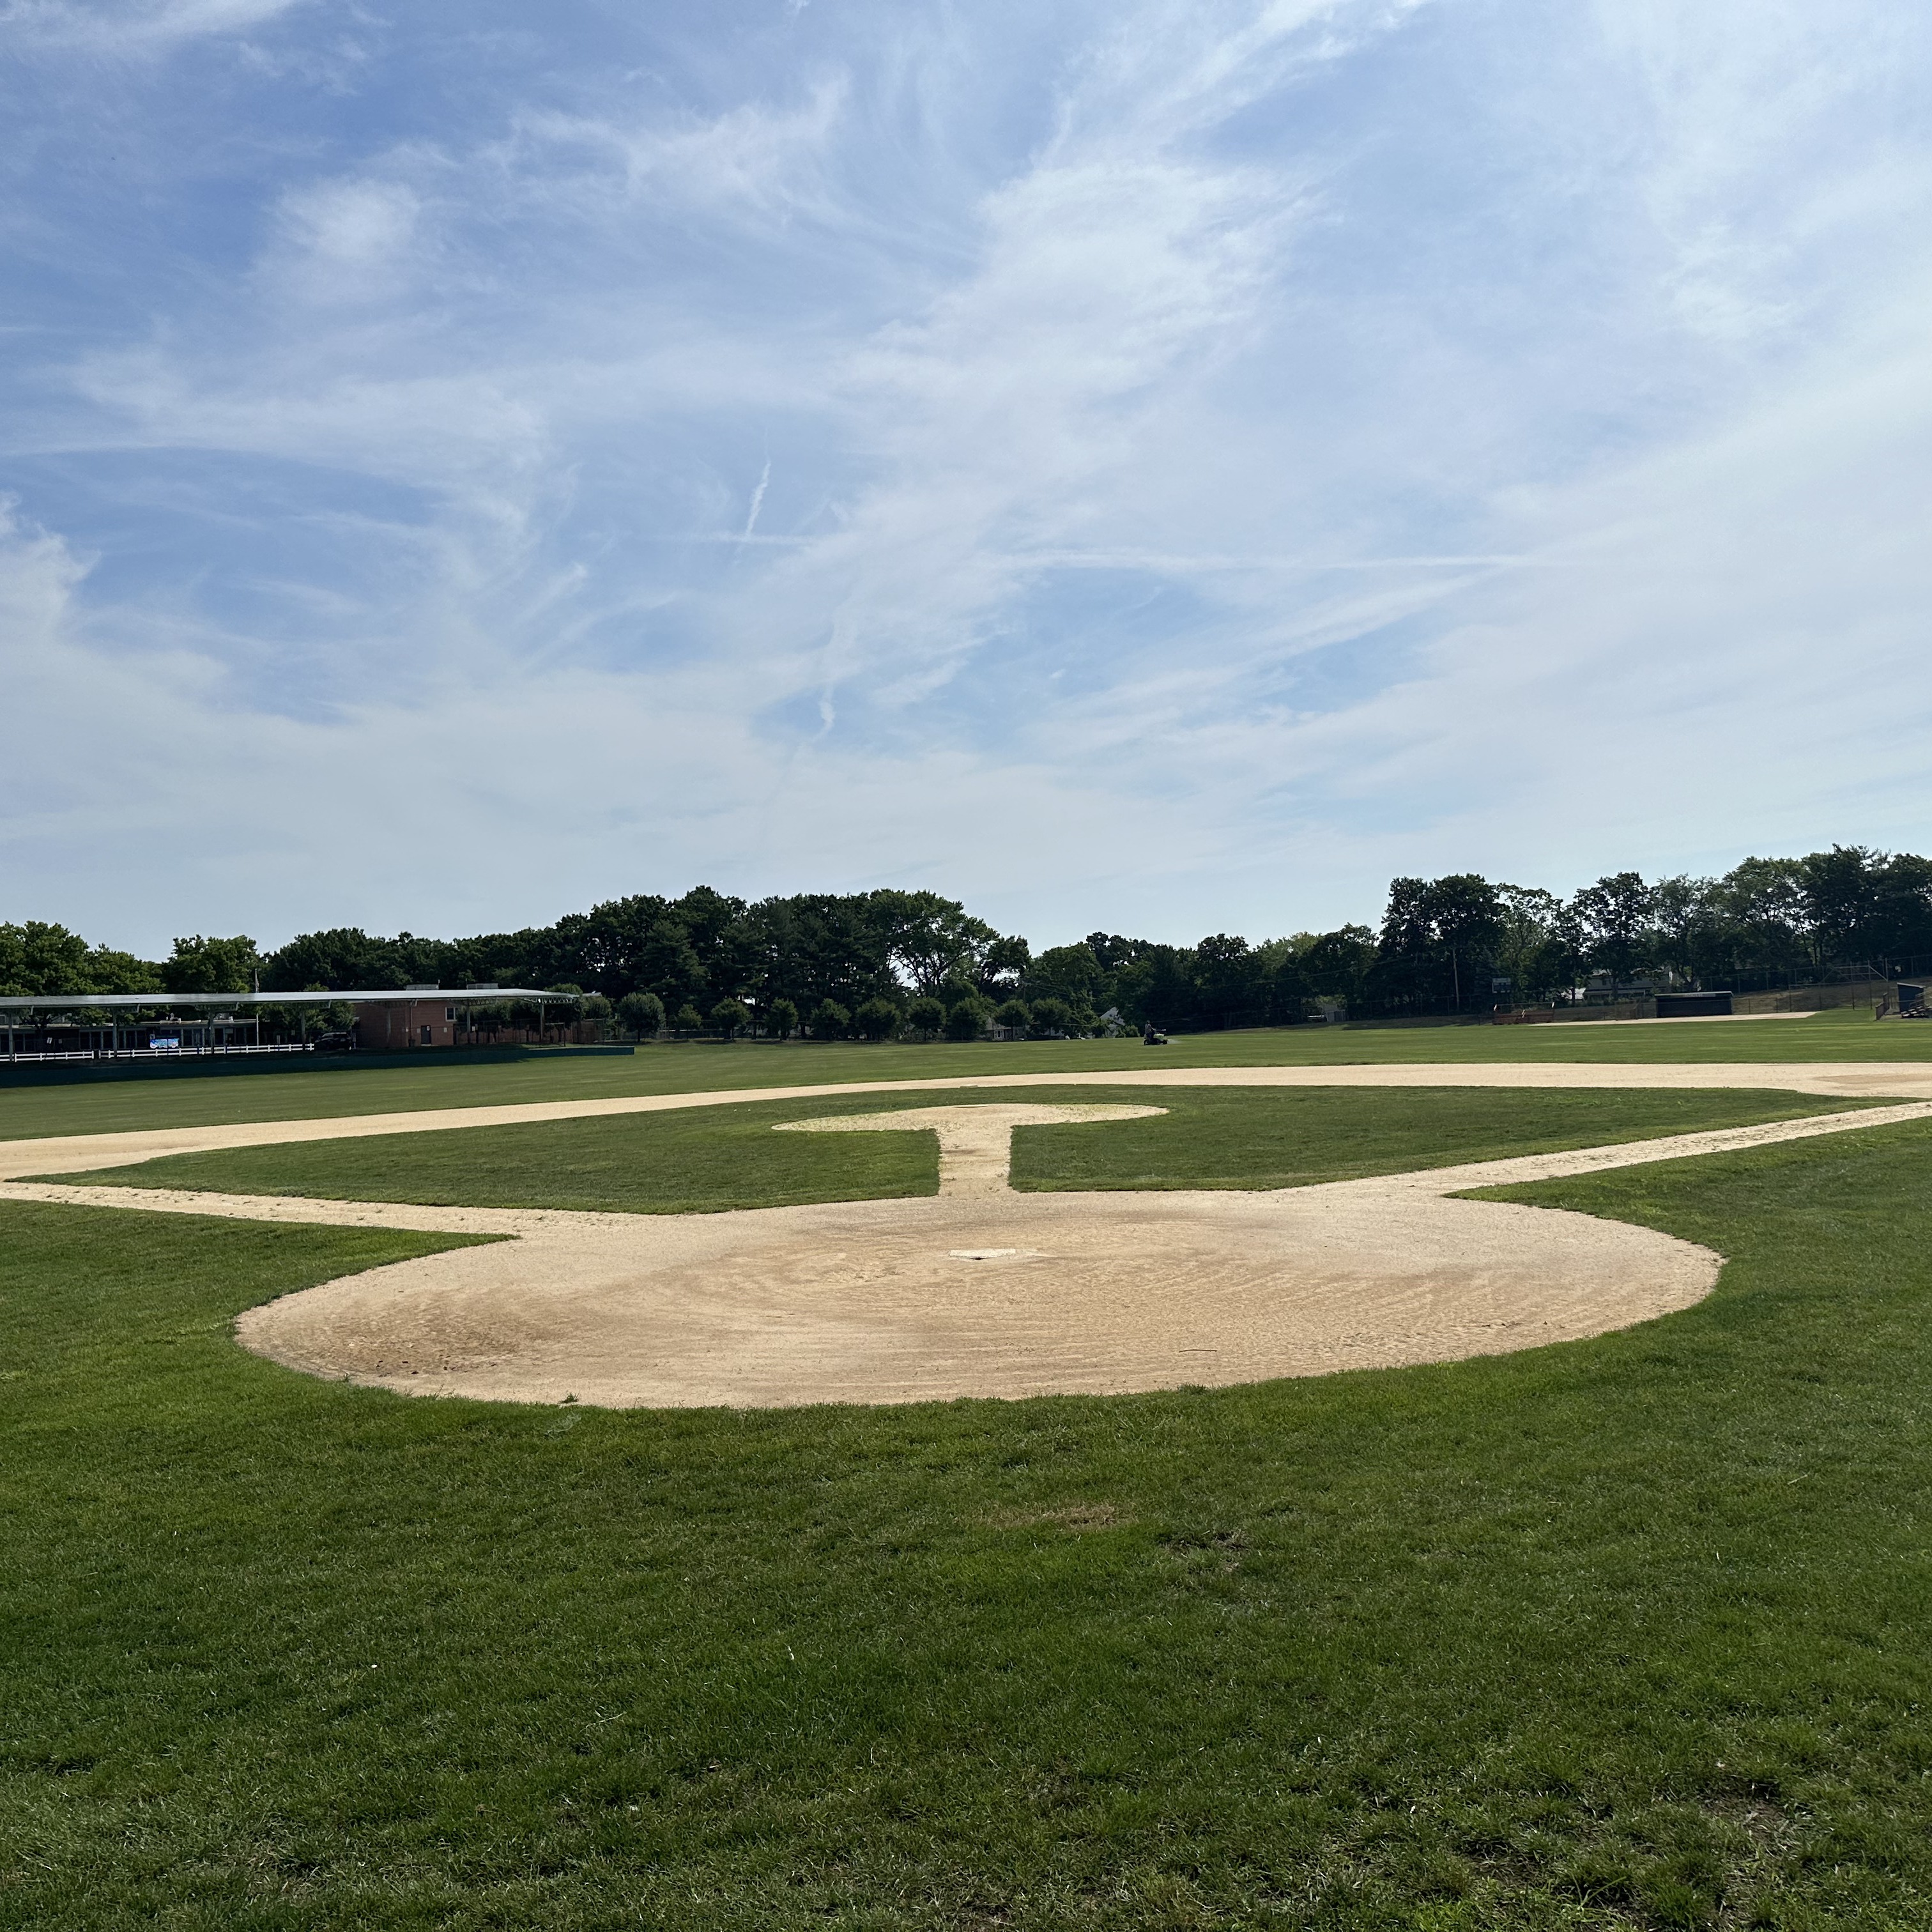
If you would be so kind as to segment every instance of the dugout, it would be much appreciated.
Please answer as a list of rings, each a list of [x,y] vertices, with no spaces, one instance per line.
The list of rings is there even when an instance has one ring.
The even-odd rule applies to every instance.
[[[1726,1016],[1732,1014],[1732,992],[1728,989],[1720,990],[1675,992],[1659,992],[1655,995],[1656,1013],[1658,1018]]]

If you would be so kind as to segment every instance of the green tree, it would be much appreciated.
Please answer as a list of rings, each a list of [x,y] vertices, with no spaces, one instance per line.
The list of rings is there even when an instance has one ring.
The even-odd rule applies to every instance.
[[[894,1003],[883,998],[874,998],[860,1004],[853,1016],[857,1030],[864,1039],[876,1042],[888,1040],[896,1034],[901,1024],[900,1010]]]
[[[658,994],[668,1006],[691,1003],[706,989],[705,968],[682,925],[669,918],[658,920],[648,932],[638,952],[637,969],[639,985]]]
[[[986,947],[980,957],[976,976],[980,990],[992,998],[1010,996],[1022,981],[1030,964],[1030,950],[1028,940],[1017,935],[998,938]]]
[[[1051,996],[1034,1000],[1030,1004],[1030,1031],[1035,1039],[1064,1036],[1072,1023],[1072,1010],[1065,1000]]]
[[[1876,941],[1882,897],[1888,858],[1867,848],[1834,845],[1829,851],[1810,854],[1798,861],[1798,874],[1806,934],[1815,966],[1870,958],[1882,949]]]
[[[91,949],[81,936],[56,923],[29,921],[20,924],[0,923],[0,992],[13,997],[70,993],[133,993],[160,990],[160,969],[129,954],[97,945]]]
[[[347,1003],[328,1000],[324,997],[313,1007],[305,1010],[306,1028],[298,1028],[311,1036],[316,1034],[352,1034],[356,1019],[356,1009]],[[472,1008],[464,1014],[467,1028],[473,1034],[482,1024],[481,1014]],[[310,991],[325,996],[329,989],[319,986],[289,990]],[[500,1025],[503,1010],[498,1009]]]
[[[746,923],[748,908],[743,901],[702,885],[693,888],[674,904],[671,915],[684,931],[704,977],[696,992],[700,998],[707,992],[712,1000],[739,995],[745,988],[752,950],[752,938]]]
[[[470,1008],[469,1016],[472,1029],[494,1036],[514,1023],[514,1010],[512,1003],[505,1000],[478,1003]],[[344,1007],[340,1010],[350,1016],[338,1023],[344,1030],[353,1026],[352,1009]]]
[[[1435,881],[1431,906],[1439,956],[1448,955],[1452,997],[1458,1009],[1486,1009],[1491,1004],[1490,980],[1495,976],[1495,958],[1502,934],[1502,907],[1494,887],[1479,874],[1452,874]]]
[[[1496,888],[1499,910],[1499,936],[1493,960],[1498,974],[1510,980],[1512,995],[1538,998],[1573,984],[1577,963],[1563,902],[1546,890],[1504,884]]]
[[[1112,976],[1112,1003],[1137,1024],[1150,1022],[1164,1029],[1195,1012],[1199,993],[1193,976],[1194,956],[1189,950],[1150,942],[1123,939],[1119,935],[1090,934],[1087,944]]]
[[[814,1037],[820,1040],[837,1040],[844,1038],[851,1024],[851,1014],[847,1008],[834,1000],[828,998],[821,1001],[812,1016],[811,1030]]]
[[[994,1023],[1004,1029],[1024,1033],[1030,1023],[1030,1011],[1026,1004],[1018,998],[1010,998],[997,1006],[993,1016]]]
[[[1717,957],[1724,947],[1724,922],[1716,915],[1712,901],[1714,880],[1678,874],[1659,880],[1652,889],[1648,945],[1653,961],[1682,979],[1701,979],[1707,970],[1717,971]],[[1570,970],[1561,983],[1574,976],[1575,956],[1573,947],[1566,963]]]
[[[1023,997],[1030,1000],[1043,998],[1055,998],[1069,1004],[1092,1004],[1109,988],[1108,976],[1088,943],[1084,942],[1050,948],[1032,959],[1023,980]]]
[[[947,1040],[962,1042],[980,1040],[983,1036],[992,1010],[992,1003],[976,994],[954,1006],[946,1015],[944,1028]]]
[[[1301,960],[1297,951],[1283,950],[1267,983],[1268,1019],[1276,1024],[1294,1024],[1305,1022],[1312,991]]]
[[[614,998],[639,988],[638,955],[652,926],[670,915],[669,902],[656,895],[640,895],[594,904],[588,914],[568,916],[551,928],[550,951],[556,969]],[[499,976],[492,970],[483,976]]]
[[[86,969],[92,991],[104,994],[134,994],[160,991],[163,984],[159,967],[129,953],[97,944],[88,950]]]
[[[1809,963],[1804,885],[1801,863],[1795,860],[1748,858],[1716,882],[1711,903],[1727,928],[1724,950],[1726,968],[1738,964],[1791,969]]]
[[[1374,934],[1364,926],[1352,924],[1316,938],[1298,956],[1309,990],[1316,996],[1341,1001],[1352,1011],[1359,1008],[1365,997],[1367,979],[1376,962],[1377,949]]]
[[[1909,854],[1897,854],[1885,860],[1879,868],[1872,925],[1866,940],[1866,957],[1872,960],[1897,962],[1901,973],[1912,956],[1932,952],[1932,860]]]
[[[772,1037],[781,1041],[788,1039],[798,1028],[800,1023],[799,1010],[795,1003],[788,998],[781,997],[771,1001],[766,1010],[766,1027]]]
[[[681,1033],[688,1034],[701,1031],[704,1024],[703,1017],[694,1006],[687,1000],[677,1010],[672,1020],[673,1029]]]
[[[880,929],[869,895],[800,895],[766,899],[749,908],[738,929],[745,938],[744,982],[762,1003],[786,997],[806,1015],[828,998],[850,1009],[873,997],[892,997],[897,988],[884,932]]]
[[[937,997],[923,994],[910,1001],[904,1012],[906,1028],[922,1040],[936,1037],[944,1028],[947,1010]]]
[[[890,961],[918,992],[933,993],[950,974],[957,971],[969,979],[999,936],[989,925],[967,914],[962,905],[930,892],[879,890],[868,897],[872,919],[884,944]]]
[[[1496,956],[1503,932],[1502,908],[1495,888],[1478,874],[1450,874],[1433,880],[1400,877],[1391,882],[1371,989],[1382,1000],[1397,1006],[1486,1006]]]
[[[982,997],[974,981],[960,971],[948,974],[937,988],[936,998],[949,1012],[964,1001]]]
[[[239,993],[251,991],[261,960],[254,941],[246,936],[221,938],[196,936],[176,938],[171,957],[161,970],[166,991],[182,993]]]
[[[1594,970],[1607,973],[1617,980],[1628,980],[1648,952],[1646,933],[1654,910],[1654,893],[1636,872],[1627,872],[1604,878],[1574,895],[1569,909],[1581,934],[1588,964]]]
[[[402,986],[409,976],[391,957],[393,943],[374,938],[359,928],[338,928],[298,935],[266,958],[261,968],[262,985],[268,990],[301,990],[317,986],[338,990],[378,990]]]
[[[1196,1012],[1225,1024],[1238,1017],[1264,1016],[1269,1003],[1268,985],[1272,974],[1268,962],[1250,947],[1245,938],[1220,933],[1202,939],[1193,950],[1192,976],[1196,989]]]
[[[722,1035],[727,1042],[734,1040],[738,1032],[750,1027],[752,1015],[744,1004],[735,998],[728,998],[714,1004],[709,1017],[711,1030]]]
[[[627,994],[617,1003],[616,1015],[622,1024],[636,1038],[654,1037],[664,1028],[666,1012],[662,1001],[655,993],[638,991]]]

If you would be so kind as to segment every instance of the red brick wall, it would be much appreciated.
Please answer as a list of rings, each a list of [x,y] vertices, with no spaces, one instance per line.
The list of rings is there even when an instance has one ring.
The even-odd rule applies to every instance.
[[[454,1023],[447,1017],[452,1005],[436,995],[424,995],[358,1007],[355,1028],[358,1046],[365,1050],[396,1051],[424,1046],[448,1046],[455,1044],[462,1031],[460,1004],[454,1007],[459,1017]]]

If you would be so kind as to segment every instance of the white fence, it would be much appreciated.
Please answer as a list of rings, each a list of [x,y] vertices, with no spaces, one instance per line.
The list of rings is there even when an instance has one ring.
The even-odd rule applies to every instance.
[[[4,1056],[4,1064],[142,1060],[176,1060],[242,1055],[308,1053],[314,1049],[304,1043],[276,1043],[257,1045],[162,1048],[110,1048],[38,1052],[10,1051]]]

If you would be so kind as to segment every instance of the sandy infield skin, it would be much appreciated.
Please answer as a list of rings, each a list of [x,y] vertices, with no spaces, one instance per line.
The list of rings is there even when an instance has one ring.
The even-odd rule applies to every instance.
[[[1454,1191],[1731,1150],[1932,1116],[1932,1102],[1288,1190],[1018,1195],[1006,1184],[1012,1128],[1132,1118],[1159,1107],[961,1104],[786,1124],[781,1131],[933,1131],[940,1143],[938,1197],[674,1216],[466,1208],[20,1183],[14,1198],[268,1220],[383,1226],[512,1237],[341,1278],[246,1312],[237,1325],[244,1346],[296,1370],[409,1393],[615,1406],[787,1406],[1143,1390],[1455,1359],[1596,1334],[1687,1307],[1711,1291],[1721,1263],[1714,1252],[1651,1230],[1568,1212],[1444,1198]],[[909,1083],[878,1091],[980,1085],[1415,1084],[1787,1086],[1827,1094],[1932,1092],[1932,1068],[1898,1067],[1179,1069],[1149,1075]],[[149,1134],[0,1144],[0,1172],[47,1173],[42,1150],[59,1147],[66,1172],[203,1146],[339,1137],[304,1129],[455,1124],[439,1114],[174,1131],[161,1150]],[[595,1102],[588,1108],[464,1109],[493,1119],[638,1110]],[[778,1096],[764,1091],[652,1098],[684,1106]],[[1726,1076],[1602,1080],[1603,1072]],[[1469,1079],[1496,1071],[1544,1078]]]

